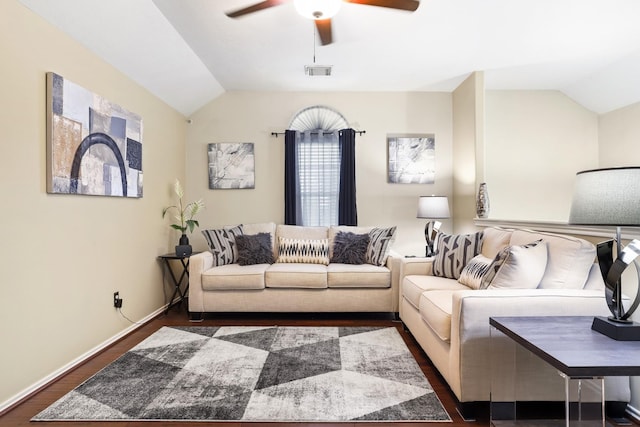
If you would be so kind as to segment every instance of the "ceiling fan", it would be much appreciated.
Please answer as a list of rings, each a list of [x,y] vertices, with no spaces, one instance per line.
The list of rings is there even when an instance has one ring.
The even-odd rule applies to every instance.
[[[331,18],[339,11],[342,2],[344,2],[403,10],[413,12],[419,7],[419,0],[293,0],[298,13],[307,18],[314,20],[320,39],[322,45],[327,45],[333,42]],[[235,18],[276,6],[287,2],[290,0],[265,0],[244,8],[231,12],[225,13],[228,17]]]

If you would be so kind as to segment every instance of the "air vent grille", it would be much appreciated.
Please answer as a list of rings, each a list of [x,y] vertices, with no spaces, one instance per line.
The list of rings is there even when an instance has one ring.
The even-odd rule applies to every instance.
[[[305,65],[305,74],[309,76],[330,76],[332,71],[332,66],[311,65],[307,65],[306,67]]]

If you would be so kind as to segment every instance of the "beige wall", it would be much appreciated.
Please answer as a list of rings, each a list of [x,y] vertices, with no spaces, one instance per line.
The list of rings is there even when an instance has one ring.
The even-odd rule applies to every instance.
[[[453,195],[453,215],[455,227],[455,232],[461,234],[475,232],[476,228],[473,223],[473,219],[476,215],[476,206],[475,202],[478,184],[483,181],[484,167],[484,78],[482,71],[471,74],[453,93],[453,148],[453,168],[454,172]]]
[[[485,154],[485,174],[491,206],[489,218],[497,219],[552,221],[567,221],[569,213],[575,175],[577,171],[598,167],[598,118],[596,114],[585,109],[558,91],[486,91]]]
[[[599,167],[640,166],[640,102],[605,114],[599,116]]]
[[[3,0],[0,4],[0,55],[2,59],[0,87],[0,138],[3,154],[0,158],[0,180],[2,237],[0,294],[3,302],[0,311],[0,336],[2,340],[0,355],[0,406],[59,369],[130,326],[112,306],[112,295],[117,289],[124,300],[123,312],[134,321],[144,318],[164,304],[161,272],[155,256],[168,251],[171,237],[166,223],[161,217],[162,208],[169,203],[169,185],[175,177],[184,177],[184,159],[185,123],[183,117],[14,0]],[[143,144],[144,197],[139,199],[54,195],[46,195],[45,158],[45,72],[53,71],[143,117]]]
[[[284,92],[229,92],[216,99],[193,116],[187,132],[187,177],[189,197],[194,198],[204,197],[208,207],[200,222],[204,227],[267,221],[282,222],[284,218],[283,203],[284,136],[274,138],[269,133],[285,131],[293,116],[303,108],[315,105],[326,105],[342,113],[354,129],[367,131],[356,139],[356,166],[358,217],[361,225],[399,226],[394,249],[402,254],[422,255],[424,251],[424,220],[416,219],[417,201],[420,195],[452,195],[452,126],[451,93],[306,93]],[[387,183],[387,134],[399,134],[435,133],[436,142],[436,184],[408,185]],[[208,190],[207,144],[219,142],[255,142],[256,172],[256,189],[247,190]],[[204,247],[204,240],[199,234],[193,243]],[[450,231],[450,221],[446,220],[443,227]]]

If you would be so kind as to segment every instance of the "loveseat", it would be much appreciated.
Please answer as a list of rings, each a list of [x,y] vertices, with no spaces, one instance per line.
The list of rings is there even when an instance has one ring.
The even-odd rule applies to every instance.
[[[263,223],[238,225],[202,231],[210,249],[190,257],[188,299],[190,315],[193,320],[201,318],[203,313],[212,312],[398,312],[398,272],[399,258],[389,255],[396,228],[334,226],[330,227],[308,227]]]
[[[604,283],[595,260],[596,250],[593,244],[582,239],[558,234],[488,227],[477,233],[465,235],[439,234],[436,240],[437,254],[432,258],[403,259],[400,266],[400,318],[446,381],[459,402],[462,413],[471,417],[479,402],[489,402],[492,376],[496,371],[496,348],[490,337],[489,317],[508,316],[544,316],[609,315],[604,296]],[[503,384],[516,384],[517,400],[538,402],[563,401],[564,395],[561,378],[540,359],[533,357],[518,361],[516,373],[505,369],[492,379]],[[623,413],[630,396],[629,377],[612,377],[605,380],[606,399],[612,412]]]

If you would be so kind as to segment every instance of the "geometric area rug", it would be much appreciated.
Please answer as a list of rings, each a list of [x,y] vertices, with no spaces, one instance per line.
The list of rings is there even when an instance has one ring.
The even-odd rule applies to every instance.
[[[452,421],[396,329],[392,327],[209,327],[162,327],[162,328],[34,417],[33,421],[97,421],[142,420],[299,422],[380,421]]]

